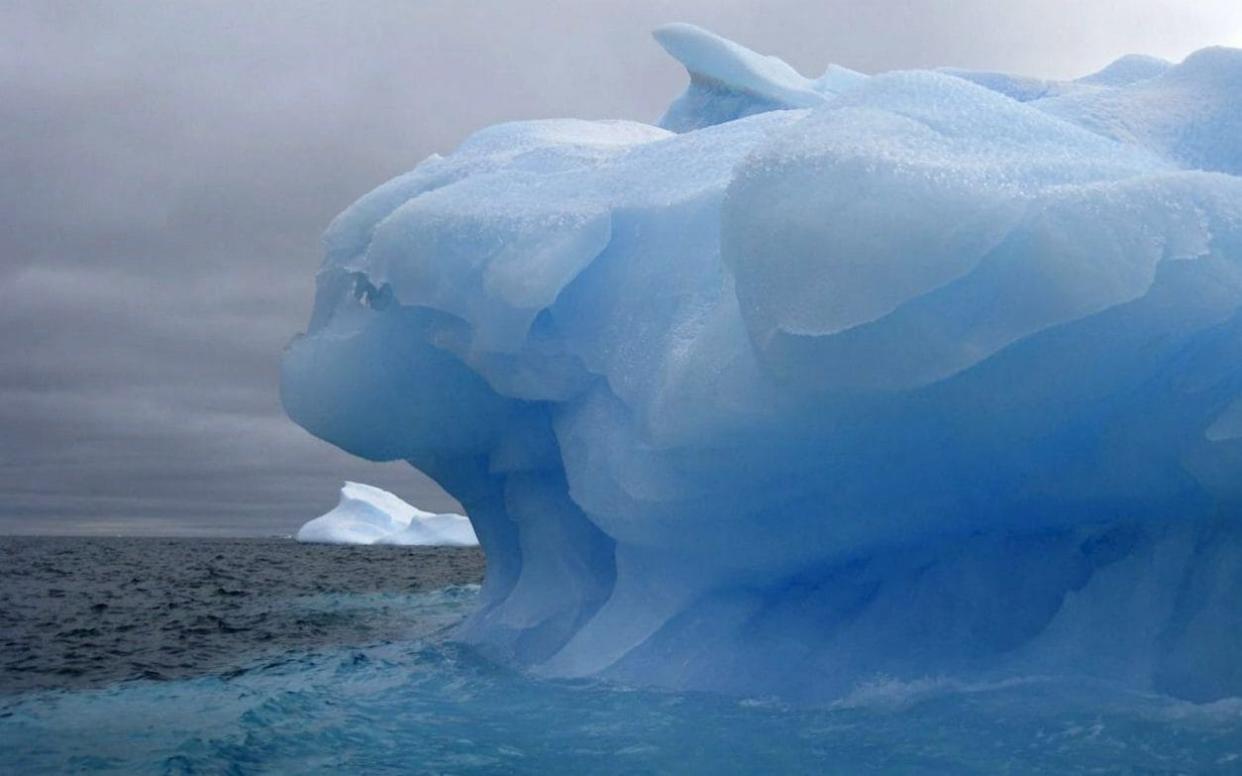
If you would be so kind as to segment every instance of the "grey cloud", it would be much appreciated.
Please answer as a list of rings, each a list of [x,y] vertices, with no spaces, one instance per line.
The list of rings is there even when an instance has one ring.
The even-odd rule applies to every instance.
[[[563,115],[654,119],[682,87],[685,75],[649,39],[649,28],[668,20],[694,21],[816,74],[832,61],[866,71],[949,64],[1061,77],[1088,72],[1131,50],[1176,58],[1201,45],[1242,42],[1242,11],[1232,2],[988,2],[984,0],[825,2],[712,0],[599,2],[455,1],[403,2],[117,2],[9,2],[0,7],[0,365],[0,532],[285,533],[331,505],[343,477],[373,482],[432,509],[450,508],[453,501],[409,466],[360,462],[310,437],[282,417],[276,393],[279,352],[308,316],[322,227],[354,198],[433,152],[447,152],[470,131],[497,121]]]

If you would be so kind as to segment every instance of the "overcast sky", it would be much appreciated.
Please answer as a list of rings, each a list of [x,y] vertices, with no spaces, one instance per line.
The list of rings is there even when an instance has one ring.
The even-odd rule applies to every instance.
[[[1234,0],[1037,0],[851,1],[539,2],[460,0],[449,2],[23,2],[4,0],[0,13],[0,533],[285,534],[332,505],[341,479],[358,479],[389,488],[425,509],[451,508],[454,502],[406,465],[359,462],[306,434],[283,416],[277,396],[279,352],[308,319],[321,232],[331,217],[361,194],[434,152],[448,152],[470,131],[501,120],[561,116],[654,120],[684,85],[684,73],[653,44],[648,30],[665,21],[693,21],[817,75],[830,61],[868,72],[946,64],[1064,78],[1090,72],[1127,51],[1177,58],[1208,44],[1242,45],[1242,4]]]

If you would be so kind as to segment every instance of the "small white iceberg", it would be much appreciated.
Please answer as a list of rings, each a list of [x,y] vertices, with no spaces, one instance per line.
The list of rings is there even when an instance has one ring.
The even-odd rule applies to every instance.
[[[346,481],[341,490],[339,503],[331,511],[304,524],[295,535],[296,541],[311,543],[354,544],[478,546],[478,540],[467,517],[454,513],[436,514],[419,510],[393,494],[374,486]]]

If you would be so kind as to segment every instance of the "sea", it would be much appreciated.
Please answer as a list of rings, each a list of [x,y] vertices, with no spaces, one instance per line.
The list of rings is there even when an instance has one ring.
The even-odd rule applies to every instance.
[[[1242,774],[1242,698],[1198,704],[1089,684],[1029,676],[988,684],[961,683],[945,676],[904,683],[877,677],[843,699],[816,706],[793,706],[775,698],[738,698],[627,687],[600,681],[552,681],[496,665],[454,640],[454,629],[475,607],[486,560],[476,548],[306,546],[287,539],[0,538],[0,773],[233,774],[869,774]]]

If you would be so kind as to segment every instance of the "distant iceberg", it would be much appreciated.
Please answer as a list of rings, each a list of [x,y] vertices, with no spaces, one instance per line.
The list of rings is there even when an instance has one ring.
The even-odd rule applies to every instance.
[[[476,546],[478,541],[468,519],[464,516],[450,513],[437,514],[421,511],[391,493],[376,487],[347,481],[341,489],[339,503],[329,512],[308,522],[300,528],[295,537],[298,542],[367,545],[375,544],[421,546]]]
[[[602,676],[670,687],[819,698],[839,696],[873,677],[1082,675],[1199,700],[1242,692],[1242,256],[1242,50],[1205,49],[1176,64],[1131,56],[1075,82],[956,70],[861,74],[839,67],[816,79],[688,24],[660,29],[656,39],[685,65],[691,82],[660,122],[544,120],[493,125],[364,196],[329,225],[311,324],[284,354],[281,396],[289,416],[316,435],[369,460],[407,459],[464,504],[489,558],[482,606],[460,636],[496,658],[548,676]]]

